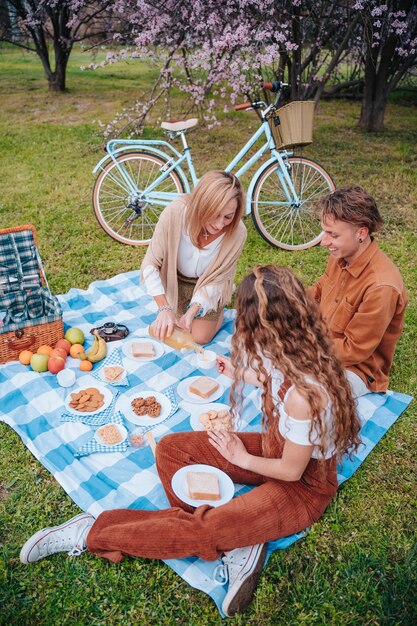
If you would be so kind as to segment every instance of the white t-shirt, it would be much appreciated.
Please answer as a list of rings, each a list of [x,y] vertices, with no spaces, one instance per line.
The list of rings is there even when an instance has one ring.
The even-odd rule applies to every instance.
[[[323,457],[319,449],[320,436],[314,424],[310,435],[311,419],[301,420],[292,417],[285,411],[285,403],[294,386],[293,384],[286,392],[283,401],[279,405],[279,422],[278,426],[280,434],[285,438],[299,445],[313,445],[312,458],[319,459]],[[309,376],[305,376],[305,381],[318,386],[323,390],[328,400],[323,417],[327,428],[326,441],[326,451],[325,458],[327,459],[332,457],[335,451],[333,432],[333,416],[332,412],[331,401],[325,388],[319,383]],[[270,370],[271,378],[271,392],[274,399],[279,399],[278,391],[283,381],[283,377],[282,373],[275,369]]]
[[[218,253],[224,234],[205,246],[202,250],[193,245],[186,231],[184,218],[186,212],[184,211],[181,237],[178,250],[177,263],[177,269],[184,276],[192,278],[197,278],[201,276]],[[144,284],[148,295],[153,297],[164,293],[164,288],[160,276],[159,270],[153,266],[146,266],[143,272]],[[219,299],[222,287],[215,285],[209,285],[205,287],[204,292],[198,290],[194,293],[193,300],[200,303],[203,309],[202,316],[212,307],[211,302]]]

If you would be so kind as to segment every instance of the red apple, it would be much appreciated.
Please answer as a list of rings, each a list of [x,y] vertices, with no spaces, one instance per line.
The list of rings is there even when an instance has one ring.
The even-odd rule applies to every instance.
[[[66,339],[62,338],[57,341],[55,345],[55,348],[63,348],[66,352],[67,356],[68,355],[72,344]]]
[[[53,349],[50,355],[50,357],[61,357],[65,360],[67,357],[67,353],[65,349],[60,347]]]
[[[48,361],[48,370],[53,374],[57,374],[57,373],[65,368],[65,359],[60,356],[51,356]]]

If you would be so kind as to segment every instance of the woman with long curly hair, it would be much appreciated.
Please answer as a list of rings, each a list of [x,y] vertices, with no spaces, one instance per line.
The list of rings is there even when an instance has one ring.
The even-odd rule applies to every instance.
[[[223,612],[230,616],[247,608],[255,589],[266,557],[266,542],[301,531],[319,519],[337,491],[336,461],[344,454],[356,450],[359,444],[359,423],[349,383],[336,356],[318,307],[295,276],[287,269],[270,265],[256,268],[244,279],[238,290],[236,328],[232,341],[231,358],[218,355],[217,364],[220,372],[234,379],[232,387],[232,410],[235,417],[239,415],[245,382],[255,384],[262,389],[262,433],[227,432],[219,430],[170,434],[159,440],[156,449],[157,469],[171,506],[161,511],[117,510],[103,512],[96,520],[88,514],[81,514],[59,526],[38,531],[23,546],[20,557],[24,563],[31,563],[60,550],[78,554],[85,549],[117,563],[126,555],[164,559],[198,556],[209,561],[222,556],[221,570],[229,587],[222,605]],[[200,463],[210,465],[226,472],[234,482],[255,485],[253,489],[218,507],[207,504],[193,508],[177,497],[171,485],[172,476],[182,467]]]

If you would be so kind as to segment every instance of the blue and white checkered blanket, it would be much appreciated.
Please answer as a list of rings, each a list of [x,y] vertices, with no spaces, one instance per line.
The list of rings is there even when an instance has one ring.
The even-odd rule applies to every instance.
[[[62,421],[61,416],[64,412],[64,399],[71,390],[61,388],[52,374],[38,374],[17,362],[0,366],[0,420],[10,425],[37,459],[45,466],[79,507],[95,516],[106,510],[118,508],[133,508],[153,510],[167,507],[168,503],[157,474],[153,455],[149,446],[139,449],[128,447],[125,452],[98,453],[76,458],[76,452],[91,439],[93,426],[77,421]],[[131,333],[124,341],[147,334],[147,328],[155,316],[155,305],[139,286],[139,272],[128,272],[107,280],[92,283],[87,290],[72,289],[66,294],[59,297],[66,327],[75,326],[82,328],[88,338],[90,328],[108,321],[113,321],[127,325]],[[348,479],[412,400],[408,395],[389,392],[385,394],[369,394],[359,399],[359,411],[363,421],[361,434],[364,444],[352,462],[346,459],[339,469],[339,484]],[[130,386],[117,389],[120,394],[136,389],[164,392],[177,387],[178,382],[188,377],[207,373],[198,371],[194,353],[183,355],[168,348],[162,356],[153,361],[138,364],[122,355]],[[191,585],[209,594],[220,609],[226,589],[213,581],[212,574],[218,562],[206,562],[196,558],[170,560],[165,561]],[[167,433],[190,430],[190,414],[185,403],[177,396],[179,408],[170,418],[154,426],[152,432],[156,440]],[[249,386],[244,402],[241,430],[256,431],[260,430],[259,390]],[[220,353],[228,353],[235,312],[228,310],[225,315],[225,321],[211,348]],[[77,377],[77,386],[96,386],[98,381],[90,374],[80,373],[77,361],[69,359]],[[301,533],[269,543],[269,551],[286,548],[305,534]],[[224,393],[217,401],[227,403],[231,380],[223,376],[211,372],[224,386]],[[249,488],[238,484],[235,493],[241,493]],[[121,341],[108,346],[114,350],[121,346]]]

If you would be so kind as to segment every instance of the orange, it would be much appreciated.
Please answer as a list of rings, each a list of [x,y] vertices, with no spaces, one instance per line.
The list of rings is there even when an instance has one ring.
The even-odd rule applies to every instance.
[[[25,365],[29,365],[31,357],[32,357],[33,354],[34,353],[29,350],[24,350],[20,352],[18,358],[20,362],[21,363]]]
[[[44,344],[46,345],[41,345],[37,350],[36,352],[39,354],[44,354],[48,356],[50,356],[53,349],[51,346]]]
[[[70,356],[74,358],[78,358],[78,354],[84,352],[84,347],[80,344],[73,344],[70,349],[70,353],[69,351]]]
[[[90,371],[93,369],[93,365],[90,361],[86,360],[84,360],[80,362],[80,364],[79,369],[82,371]]]

